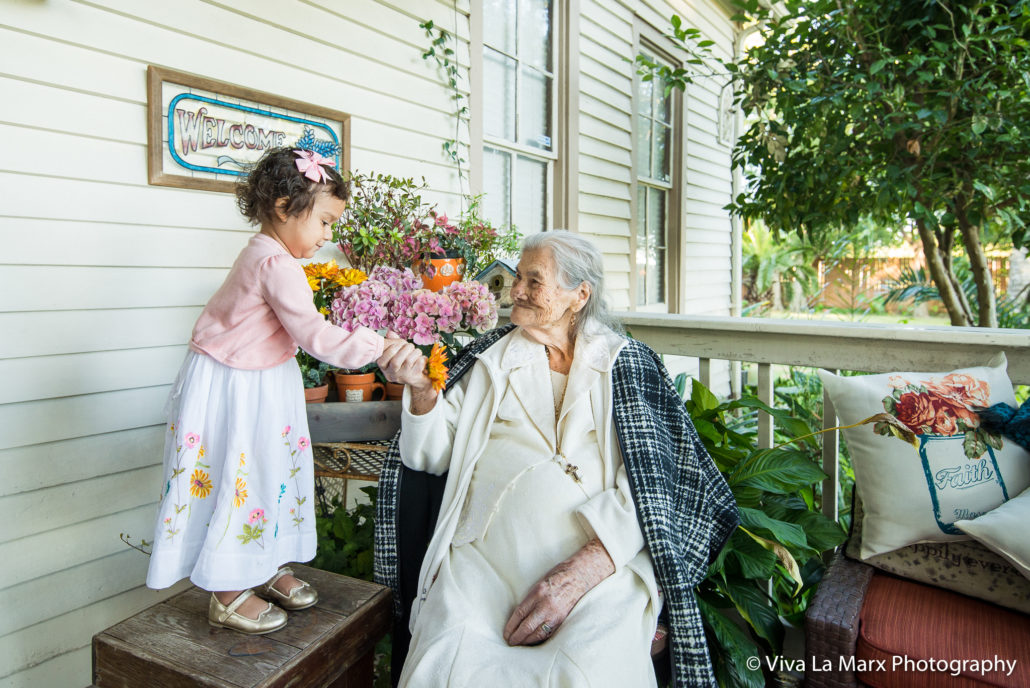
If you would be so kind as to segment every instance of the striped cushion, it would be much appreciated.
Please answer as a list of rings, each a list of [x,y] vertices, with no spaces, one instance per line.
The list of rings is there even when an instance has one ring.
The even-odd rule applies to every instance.
[[[876,572],[871,579],[861,611],[856,660],[859,680],[874,688],[964,687],[986,686],[1030,688],[1030,616],[1009,610],[952,592]],[[1015,668],[1006,676],[1014,659]],[[998,660],[1008,660],[1004,666]]]

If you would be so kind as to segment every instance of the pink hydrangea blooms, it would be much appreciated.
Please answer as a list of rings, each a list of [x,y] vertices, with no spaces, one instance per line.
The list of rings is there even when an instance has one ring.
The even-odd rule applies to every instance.
[[[439,340],[441,333],[482,332],[490,329],[497,323],[497,303],[485,285],[475,282],[454,282],[438,293],[424,289],[420,278],[409,269],[400,270],[386,267],[376,267],[367,280],[358,285],[342,288],[333,300],[330,318],[336,324],[351,331],[361,326],[379,330],[387,329],[419,345],[430,345]]]

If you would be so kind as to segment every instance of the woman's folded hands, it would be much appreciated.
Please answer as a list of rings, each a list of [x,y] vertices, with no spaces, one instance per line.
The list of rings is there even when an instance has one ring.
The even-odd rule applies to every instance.
[[[551,636],[564,621],[575,605],[586,593],[615,571],[615,566],[604,545],[595,537],[573,555],[550,570],[537,582],[513,612],[504,628],[503,637],[510,646],[539,644]]]

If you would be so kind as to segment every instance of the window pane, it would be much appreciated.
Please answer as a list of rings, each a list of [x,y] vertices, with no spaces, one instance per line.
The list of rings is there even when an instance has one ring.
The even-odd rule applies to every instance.
[[[638,113],[645,116],[651,116],[652,104],[654,81],[644,81],[641,77],[638,81],[637,106]]]
[[[539,67],[547,71],[552,71],[551,60],[551,0],[520,0],[519,5],[518,33],[519,59],[534,66]]]
[[[508,140],[515,141],[515,61],[489,48],[484,48],[484,130],[487,135]]]
[[[642,116],[637,116],[636,144],[637,162],[637,176],[650,176],[652,147],[651,144],[652,122],[649,118]]]
[[[546,185],[547,163],[520,156],[516,156],[516,177],[515,192],[516,196],[513,206],[513,221],[523,236],[546,230]]]
[[[648,207],[647,232],[649,245],[661,248],[665,248],[666,203],[668,192],[653,188],[648,188]]]
[[[552,146],[550,131],[551,93],[551,79],[535,69],[523,67],[521,90],[519,102],[520,113],[519,122],[519,141],[525,145],[550,150]]]
[[[647,250],[645,244],[639,243],[636,250],[637,292],[637,305],[646,305],[648,302],[646,281],[647,275],[646,260]]]
[[[652,115],[654,118],[666,123],[670,123],[671,113],[671,93],[666,93],[666,82],[661,79],[656,79],[654,87],[654,105]]]
[[[665,269],[665,250],[656,248],[650,248],[648,252],[646,285],[647,289],[647,303],[652,304],[665,302],[664,275]]]
[[[484,190],[483,209],[485,218],[496,226],[507,226],[511,221],[510,204],[511,176],[510,172],[511,154],[488,147],[484,147],[483,153],[484,165],[483,186]]]
[[[485,44],[509,54],[514,54],[515,48],[515,24],[516,0],[483,0],[483,27],[484,35],[483,39]]]
[[[663,124],[656,121],[654,124],[655,143],[650,174],[652,177],[666,181],[670,179],[669,170],[669,160],[671,152],[671,129]]]

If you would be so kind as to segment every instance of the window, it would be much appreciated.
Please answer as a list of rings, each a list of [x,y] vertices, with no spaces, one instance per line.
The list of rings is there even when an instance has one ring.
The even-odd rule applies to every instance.
[[[544,231],[550,224],[552,177],[555,158],[553,136],[554,118],[554,0],[483,0],[483,171],[484,213],[495,224],[514,224],[524,235]]]
[[[635,129],[637,206],[636,231],[636,302],[638,306],[668,305],[668,247],[670,209],[673,199],[673,128],[674,106],[671,93],[667,93],[664,82],[657,78],[647,81],[638,78],[635,97],[636,103]]]

